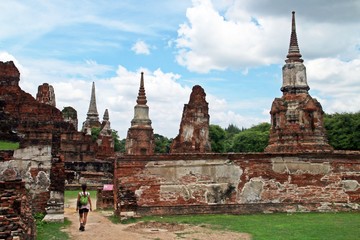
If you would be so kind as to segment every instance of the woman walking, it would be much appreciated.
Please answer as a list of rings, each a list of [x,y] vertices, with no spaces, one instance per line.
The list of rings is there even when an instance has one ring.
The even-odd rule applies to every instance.
[[[86,184],[82,184],[82,192],[79,192],[77,199],[77,204],[76,211],[79,211],[79,217],[80,225],[79,230],[81,231],[85,231],[85,227],[87,220],[88,212],[91,211],[92,211],[92,205],[90,195],[90,193],[86,191],[87,187],[87,185]]]

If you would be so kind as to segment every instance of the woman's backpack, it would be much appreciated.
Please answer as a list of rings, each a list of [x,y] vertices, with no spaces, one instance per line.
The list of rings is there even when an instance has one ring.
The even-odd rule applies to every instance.
[[[87,205],[88,203],[88,193],[85,193],[85,195],[82,191],[80,194],[80,198],[79,201],[81,205]]]

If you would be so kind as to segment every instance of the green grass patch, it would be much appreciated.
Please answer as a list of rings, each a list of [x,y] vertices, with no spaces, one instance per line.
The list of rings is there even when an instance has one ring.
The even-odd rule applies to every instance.
[[[65,232],[62,230],[70,226],[71,222],[66,218],[64,219],[64,223],[53,223],[43,222],[42,220],[44,216],[43,214],[36,214],[35,216],[37,232],[37,240],[65,240],[70,239],[69,235]]]
[[[19,148],[19,144],[20,143],[16,142],[0,141],[0,150],[14,150]]]
[[[200,225],[207,224],[211,225],[215,228],[232,231],[248,233],[252,235],[254,240],[300,240],[307,239],[326,240],[330,239],[335,240],[343,240],[354,239],[360,236],[360,213],[302,213],[290,214],[282,213],[280,214],[267,214],[245,215],[201,215],[179,216],[151,217],[144,217],[139,220],[146,221],[173,222],[178,223],[183,223],[195,225]]]

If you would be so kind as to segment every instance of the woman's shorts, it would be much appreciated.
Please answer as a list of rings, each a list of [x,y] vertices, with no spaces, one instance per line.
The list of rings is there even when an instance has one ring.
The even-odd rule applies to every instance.
[[[85,208],[81,208],[83,209],[79,209],[79,214],[86,213],[84,212],[89,212],[89,209]]]

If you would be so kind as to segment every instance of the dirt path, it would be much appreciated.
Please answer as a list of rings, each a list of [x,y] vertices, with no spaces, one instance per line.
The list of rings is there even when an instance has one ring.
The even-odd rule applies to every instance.
[[[125,225],[121,224],[113,224],[102,212],[96,211],[90,212],[88,218],[88,222],[86,226],[86,231],[83,232],[79,231],[79,226],[78,213],[76,212],[75,205],[76,199],[70,201],[68,206],[65,209],[65,217],[69,219],[72,223],[66,230],[70,235],[71,239],[82,240],[94,239],[99,240],[167,240],[181,239],[182,240],[191,239],[204,240],[217,240],[221,239],[232,240],[251,240],[250,234],[219,231],[212,230],[205,227],[197,227],[180,224],[172,224],[155,222],[147,223],[139,222],[141,223],[129,224]],[[95,202],[92,206],[96,206]]]

